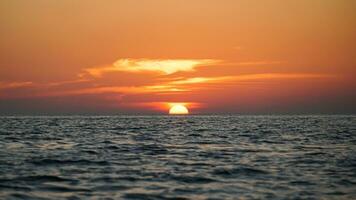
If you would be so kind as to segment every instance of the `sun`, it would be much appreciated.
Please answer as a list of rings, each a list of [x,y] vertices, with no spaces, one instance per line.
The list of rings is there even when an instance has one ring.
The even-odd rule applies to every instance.
[[[189,114],[189,112],[187,108],[184,105],[180,104],[176,104],[178,105],[174,105],[170,108],[169,113],[171,115],[180,115]]]

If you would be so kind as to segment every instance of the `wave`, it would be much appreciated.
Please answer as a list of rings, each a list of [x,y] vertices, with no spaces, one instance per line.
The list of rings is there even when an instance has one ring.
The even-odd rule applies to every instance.
[[[67,160],[49,159],[43,159],[39,160],[29,161],[30,163],[41,166],[48,165],[110,165],[110,162],[106,161],[93,161],[84,159],[74,160]]]

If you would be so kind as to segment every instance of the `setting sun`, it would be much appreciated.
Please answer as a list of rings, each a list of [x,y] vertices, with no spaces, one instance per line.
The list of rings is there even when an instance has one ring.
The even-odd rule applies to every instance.
[[[0,199],[56,199],[60,198],[99,199],[210,199],[258,199],[356,199],[356,144],[356,0],[105,0],[0,0],[0,172]]]
[[[178,105],[174,105],[170,108],[169,113],[169,114],[174,115],[189,114],[189,113],[188,109],[183,105],[179,104]]]

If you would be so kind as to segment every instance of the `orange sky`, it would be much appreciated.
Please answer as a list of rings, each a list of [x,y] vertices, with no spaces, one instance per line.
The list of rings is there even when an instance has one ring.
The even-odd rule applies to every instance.
[[[56,1],[40,0],[36,1],[2,0],[0,4],[0,114],[109,114],[132,113],[136,114],[167,113],[169,103],[181,102],[186,104],[192,113],[250,113],[254,114],[333,113],[356,113],[356,79],[356,1],[348,0],[192,0],[188,1],[176,0],[66,0]]]

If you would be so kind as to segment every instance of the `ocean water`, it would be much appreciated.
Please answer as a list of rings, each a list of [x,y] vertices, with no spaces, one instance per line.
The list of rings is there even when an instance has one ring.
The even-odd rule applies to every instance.
[[[356,199],[356,116],[226,116],[116,116],[104,117],[100,116],[84,117],[0,117],[0,199],[222,199]]]

